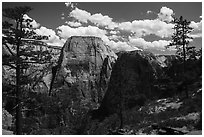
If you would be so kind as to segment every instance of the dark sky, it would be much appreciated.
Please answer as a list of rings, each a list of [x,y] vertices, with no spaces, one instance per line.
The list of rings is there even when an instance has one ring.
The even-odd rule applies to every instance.
[[[160,11],[161,7],[167,7],[173,10],[175,14],[176,17],[182,16],[189,21],[199,22],[201,20],[200,16],[202,15],[202,3],[200,2],[97,2],[93,3],[87,2],[80,2],[82,3],[77,3],[77,8],[84,10],[92,14],[101,13],[102,15],[106,15],[112,18],[114,22],[124,22],[129,21],[149,19],[153,19],[157,18],[158,15],[157,15]],[[63,2],[3,2],[2,4],[2,8],[18,6],[24,6],[24,5],[32,7],[33,9],[29,14],[30,17],[34,19],[41,24],[41,25],[54,30],[59,26],[63,25],[70,18],[67,18],[70,12]],[[152,41],[158,38],[156,37],[158,36],[145,36],[145,40]],[[196,38],[193,43],[200,47],[201,47],[201,38]],[[63,20],[61,19],[62,13],[64,13],[65,19]],[[152,12],[152,14],[147,14],[147,10]]]
[[[132,21],[136,19],[138,20],[141,19],[152,19],[156,17],[156,15],[146,15],[146,12],[149,10],[153,11],[157,13],[158,13],[161,7],[165,6],[172,9],[176,13],[176,17],[178,17],[182,15],[183,17],[190,21],[192,20],[196,22],[200,20],[199,16],[200,17],[202,13],[202,6],[201,2],[80,2],[82,3],[77,3],[77,7],[81,9],[83,9],[90,12],[91,13],[102,13],[103,15],[107,15],[117,21],[121,22],[122,21]],[[65,6],[63,2],[8,2],[3,2],[2,5],[3,8],[10,7],[19,6],[23,6],[23,5],[32,7],[33,9],[30,13],[30,14],[34,19],[42,24],[42,25],[53,28],[53,29],[64,23],[64,22],[65,21],[61,20],[60,15],[67,12],[67,8]]]

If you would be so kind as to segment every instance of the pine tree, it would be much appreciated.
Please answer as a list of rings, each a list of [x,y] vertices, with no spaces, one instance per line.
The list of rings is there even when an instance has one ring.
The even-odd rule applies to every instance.
[[[22,106],[23,102],[22,97],[23,93],[22,92],[22,85],[29,82],[24,73],[28,68],[30,64],[37,63],[44,63],[51,58],[50,57],[47,53],[42,53],[38,51],[34,51],[32,50],[34,45],[44,45],[46,44],[40,40],[44,39],[48,39],[48,37],[46,36],[41,36],[36,34],[32,25],[30,23],[33,21],[30,19],[25,19],[24,16],[26,14],[31,10],[31,8],[27,6],[23,6],[25,7],[19,7],[9,8],[3,9],[3,15],[6,19],[7,20],[2,23],[2,31],[3,35],[2,42],[3,45],[6,45],[7,50],[10,52],[11,56],[7,57],[3,57],[3,65],[5,65],[9,66],[13,69],[14,69],[16,73],[15,78],[16,76],[15,83],[15,94],[16,104],[15,111],[16,109],[15,120],[15,125],[16,129],[15,134],[19,134],[18,135],[22,134],[22,126],[23,128],[22,121]],[[8,44],[10,45],[12,46],[8,46]]]
[[[190,47],[189,45],[190,39],[194,39],[193,38],[189,36],[189,34],[192,30],[194,28],[190,27],[190,25],[191,22],[186,20],[185,18],[185,21],[181,15],[179,19],[176,18],[175,17],[173,22],[175,25],[173,29],[175,30],[172,37],[172,41],[167,47],[167,48],[171,46],[176,46],[177,50],[177,54],[181,56],[183,59],[183,83],[185,80],[185,75],[186,63],[186,59],[187,55],[191,50],[195,48],[196,47]],[[188,97],[188,93],[186,88],[185,87],[186,97]]]

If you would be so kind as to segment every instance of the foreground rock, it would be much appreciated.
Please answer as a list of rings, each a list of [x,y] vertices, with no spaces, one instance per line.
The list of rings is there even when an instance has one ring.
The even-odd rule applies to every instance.
[[[192,135],[198,135],[202,134],[202,89],[201,85],[197,85],[190,93],[188,98],[184,100],[177,96],[156,100],[148,101],[144,106],[140,107],[134,107],[131,109],[123,111],[123,118],[124,124],[121,130],[120,125],[120,121],[117,114],[113,114],[107,117],[103,120],[98,122],[98,126],[95,126],[97,120],[92,120],[92,126],[89,130],[88,134],[105,135],[103,134],[120,135],[179,135],[183,134]]]
[[[118,56],[108,47],[110,46],[105,45],[101,39],[96,37],[85,37],[75,36],[69,38],[64,45],[62,49],[58,64],[53,70],[52,80],[50,92],[51,94],[56,92],[61,89],[66,90],[72,94],[77,94],[77,98],[82,102],[98,104],[102,99],[107,89],[107,87],[111,73],[113,64]]]

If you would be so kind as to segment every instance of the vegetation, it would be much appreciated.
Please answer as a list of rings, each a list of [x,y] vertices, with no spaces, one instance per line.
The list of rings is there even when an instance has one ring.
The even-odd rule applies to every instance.
[[[150,101],[146,103],[143,107],[139,108],[135,107],[129,110],[123,111],[124,125],[122,129],[118,129],[120,125],[117,114],[114,114],[108,117],[101,122],[93,121],[92,126],[88,129],[88,133],[92,134],[101,135],[107,134],[122,135],[158,135],[156,134],[173,135],[186,134],[191,131],[198,130],[202,130],[202,126],[201,122],[202,120],[201,116],[202,108],[201,101],[202,103],[202,91],[197,86],[196,90],[189,92],[189,98],[185,100],[182,100],[177,97],[165,98],[157,100]],[[170,132],[172,130],[175,132]]]
[[[189,36],[189,34],[192,30],[193,28],[190,27],[190,21],[184,20],[182,16],[181,15],[179,19],[175,18],[174,19],[173,23],[175,24],[174,29],[175,31],[172,37],[172,42],[166,47],[175,46],[176,46],[177,50],[177,54],[181,56],[183,59],[183,84],[185,80],[186,81],[185,75],[186,65],[186,58],[189,53],[193,53],[192,52],[193,49],[193,52],[195,47],[191,46],[191,47],[188,46],[191,38],[192,40],[193,38]],[[186,96],[187,97],[188,97],[188,93],[186,89],[185,88]],[[194,54],[190,54],[192,55]]]
[[[2,41],[4,46],[5,45],[8,51],[10,51],[11,56],[3,56],[3,65],[10,67],[10,69],[14,69],[15,73],[14,78],[15,76],[15,80],[14,80],[12,85],[8,85],[9,91],[10,92],[5,93],[8,97],[10,93],[11,92],[13,98],[15,99],[14,108],[12,108],[16,110],[15,115],[15,129],[16,127],[15,133],[18,134],[23,134],[22,132],[23,124],[22,113],[23,103],[24,105],[23,96],[24,95],[23,90],[29,85],[33,82],[37,82],[32,80],[29,76],[32,73],[28,73],[30,67],[34,66],[36,66],[32,64],[45,64],[47,60],[51,60],[51,55],[49,55],[47,51],[41,52],[32,49],[36,49],[35,45],[39,46],[45,44],[40,40],[49,38],[45,36],[40,36],[35,33],[33,27],[30,23],[33,21],[30,19],[25,19],[24,17],[31,9],[30,7],[24,6],[26,7],[21,7],[9,8],[3,9],[3,15],[6,19],[3,23],[3,27],[2,31],[4,35]],[[15,87],[15,91],[14,93],[14,89]],[[7,45],[12,45],[10,46]]]

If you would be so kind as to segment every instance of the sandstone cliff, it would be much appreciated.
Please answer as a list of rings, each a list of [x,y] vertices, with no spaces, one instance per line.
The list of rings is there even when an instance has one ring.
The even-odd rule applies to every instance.
[[[156,58],[158,61],[161,67],[167,67],[171,66],[173,61],[176,60],[180,59],[179,58],[179,56],[173,55],[157,55]]]
[[[98,111],[100,115],[106,115],[114,113],[118,113],[120,108],[127,109],[131,108],[135,106],[139,106],[143,105],[148,98],[152,98],[152,96],[154,96],[153,88],[152,90],[154,80],[156,80],[158,75],[161,73],[161,68],[158,62],[153,54],[149,52],[139,51],[133,51],[129,52],[123,52],[118,54],[118,59],[115,64],[112,73],[110,81],[107,92],[106,93],[101,105]]]
[[[56,65],[58,59],[60,54],[61,48],[61,47],[54,46],[50,46],[46,44],[38,45],[26,44],[22,46],[21,45],[20,49],[22,52],[21,59],[25,62],[30,62],[28,63],[22,64],[23,70],[22,69],[23,73],[22,72],[21,77],[27,77],[27,80],[24,82],[27,82],[27,87],[34,92],[48,92],[49,90],[49,84],[51,80],[51,76],[52,72],[51,71],[52,66]],[[14,50],[14,46],[8,43],[3,43],[2,46],[2,56],[3,60],[2,65],[2,73],[3,77],[2,83],[9,85],[15,85],[15,61],[16,51]],[[41,62],[37,60],[36,59],[36,58],[40,60],[41,59],[47,61],[45,62]],[[29,79],[30,80],[35,81],[29,83]],[[24,80],[20,83],[23,84]],[[49,57],[46,59],[44,58]]]
[[[64,45],[62,49],[60,57],[57,66],[53,68],[53,73],[52,77],[53,79],[51,85],[50,93],[53,93],[60,89],[67,89],[67,92],[77,92],[78,96],[81,102],[85,101],[89,103],[93,103],[98,104],[102,99],[107,89],[107,87],[111,73],[113,64],[118,56],[108,47],[110,46],[105,45],[101,39],[96,37],[89,37],[73,36],[68,39]],[[71,90],[74,86],[76,91]]]

